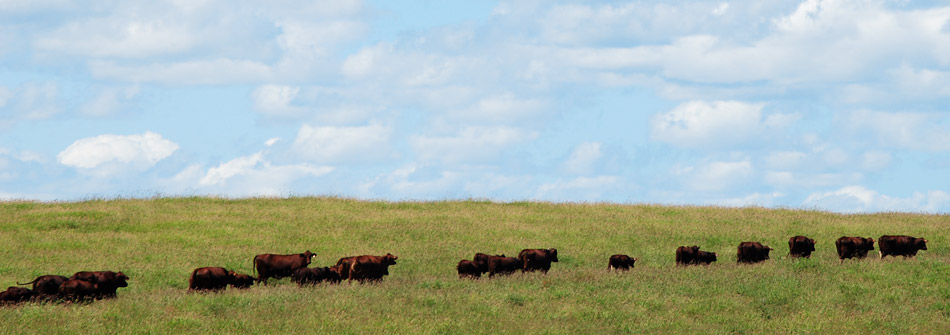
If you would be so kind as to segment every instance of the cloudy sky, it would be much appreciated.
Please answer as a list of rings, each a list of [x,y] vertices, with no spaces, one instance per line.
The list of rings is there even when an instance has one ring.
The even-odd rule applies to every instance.
[[[477,199],[680,204],[752,205],[857,212],[900,211],[950,213],[950,5],[942,1],[870,0],[806,0],[578,2],[556,1],[254,1],[194,0],[140,1],[0,0],[0,199],[77,200],[91,198],[211,195],[231,197],[317,195],[396,200]]]

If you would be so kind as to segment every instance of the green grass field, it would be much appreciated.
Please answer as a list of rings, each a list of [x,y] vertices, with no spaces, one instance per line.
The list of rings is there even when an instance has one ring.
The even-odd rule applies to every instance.
[[[2,288],[46,274],[68,275],[80,270],[116,270],[131,276],[129,288],[120,288],[117,299],[77,305],[32,303],[0,308],[0,334],[138,333],[450,333],[625,333],[866,334],[871,333],[950,334],[950,215],[905,214],[844,215],[813,211],[752,208],[682,207],[647,205],[511,203],[468,201],[390,203],[327,198],[258,199],[162,198],[147,200],[117,200],[70,203],[0,203],[0,284]],[[346,255],[395,253],[400,259],[380,285],[351,283],[300,289],[285,279],[243,291],[231,290],[221,293],[187,293],[187,278],[194,267],[221,266],[251,274],[251,259],[258,253],[298,253],[309,249],[316,254],[312,266],[327,266]],[[534,273],[474,281],[457,279],[455,263],[478,252],[517,254],[522,248],[557,248],[560,260],[547,275]],[[904,234],[928,238],[928,249],[912,259],[871,257],[839,264],[833,242],[842,235],[878,237],[885,234]],[[674,267],[675,247],[693,244],[719,253],[719,262],[707,267]],[[771,261],[755,265],[736,265],[735,249],[740,241],[759,241],[774,248]],[[799,234],[814,238],[818,243],[811,259],[788,259],[787,238]],[[641,259],[629,273],[607,273],[607,256],[621,252]]]

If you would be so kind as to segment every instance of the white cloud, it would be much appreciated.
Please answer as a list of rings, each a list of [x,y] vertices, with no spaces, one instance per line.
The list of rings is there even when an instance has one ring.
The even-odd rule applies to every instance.
[[[950,149],[950,119],[938,114],[902,112],[893,113],[862,110],[853,112],[845,117],[843,126],[853,132],[857,137],[875,139],[881,146],[914,150],[933,151],[946,151]]]
[[[712,161],[696,167],[687,167],[674,170],[673,174],[679,176],[685,186],[693,190],[700,191],[721,191],[746,184],[754,176],[755,172],[749,160],[742,160],[740,161]]]
[[[83,169],[93,169],[103,164],[113,162],[141,169],[148,169],[177,150],[179,146],[173,142],[163,138],[160,134],[149,131],[139,135],[115,135],[107,134],[77,140],[56,156],[61,164]]]
[[[539,118],[547,104],[539,99],[519,99],[509,92],[501,95],[486,97],[478,101],[472,106],[468,108],[450,112],[450,115],[454,118],[466,121],[470,124],[483,122],[492,123],[509,123]]]
[[[80,109],[82,114],[90,116],[106,116],[118,113],[123,108],[134,98],[139,94],[140,90],[138,86],[133,86],[122,89],[116,88],[105,88],[100,91],[99,95],[85,103]]]
[[[805,161],[807,154],[803,152],[795,151],[780,151],[770,153],[765,159],[766,167],[777,169],[794,169],[801,166],[801,164]]]
[[[252,94],[252,99],[257,110],[269,115],[281,115],[290,116],[299,114],[303,109],[298,106],[293,106],[292,103],[300,91],[300,87],[280,85],[261,85]]]
[[[785,127],[796,120],[796,117],[783,114],[771,114],[763,123],[762,112],[763,104],[754,104],[736,101],[717,101],[711,102],[693,101],[680,104],[669,112],[655,115],[651,121],[651,138],[660,141],[684,147],[706,147],[727,146],[747,144],[766,134],[767,128],[780,128]]]
[[[623,178],[616,176],[596,176],[592,177],[580,177],[568,180],[558,180],[554,182],[546,183],[539,186],[536,191],[535,198],[543,200],[557,201],[574,200],[585,200],[596,201],[604,198],[607,194],[629,186],[625,186]]]
[[[520,129],[507,127],[467,127],[462,129],[454,136],[426,136],[418,135],[410,137],[410,142],[413,148],[423,160],[440,160],[444,162],[465,162],[485,160],[495,158],[508,147],[517,143],[535,139],[538,135],[533,132],[528,132]]]
[[[870,170],[880,170],[885,168],[889,166],[892,161],[892,157],[890,153],[885,151],[868,151],[863,154],[863,158],[861,166],[865,169]]]
[[[230,183],[240,183],[240,193],[246,194],[279,195],[283,187],[287,187],[286,183],[307,176],[318,177],[332,172],[335,168],[327,166],[316,166],[308,164],[274,165],[264,158],[264,151],[248,156],[242,156],[220,164],[209,169],[199,180],[199,186],[226,186]]]
[[[6,87],[0,86],[0,125],[7,123],[12,123],[19,120],[28,120],[47,119],[63,111],[59,105],[59,88],[54,82],[28,82],[22,84],[14,89],[10,89]]]
[[[147,65],[120,65],[110,61],[92,61],[89,65],[91,73],[98,78],[120,80],[135,82],[153,82],[172,85],[179,84],[230,84],[251,83],[265,81],[272,77],[272,69],[268,65],[254,61],[219,58],[212,60],[195,60],[167,63],[155,63]]]
[[[576,147],[568,158],[563,164],[563,167],[567,172],[575,174],[587,174],[591,172],[594,167],[594,165],[603,155],[601,151],[601,143],[597,142],[587,142],[581,144]]]
[[[925,193],[917,192],[906,198],[892,197],[859,185],[847,186],[837,190],[824,192],[814,192],[806,198],[803,205],[843,212],[869,212],[892,211],[919,211],[928,212],[947,211],[950,207],[950,194],[943,191],[930,191]]]
[[[320,162],[340,162],[344,161],[353,162],[381,161],[392,158],[393,153],[390,147],[390,141],[393,131],[390,127],[374,123],[366,126],[344,127],[302,125],[292,145],[293,150],[305,159]]]
[[[40,51],[52,53],[62,53],[97,58],[109,57],[118,58],[136,58],[151,57],[179,53],[195,46],[199,41],[193,28],[175,20],[143,20],[139,18],[106,18],[72,22],[38,37],[33,46]]]
[[[863,176],[860,172],[837,173],[815,173],[792,171],[770,171],[765,173],[764,180],[768,185],[776,188],[783,189],[795,188],[802,189],[809,189],[817,187],[824,187],[851,184],[861,181]]]
[[[778,199],[785,197],[785,194],[779,192],[765,193],[759,193],[757,192],[740,197],[711,200],[704,201],[708,204],[722,206],[740,207],[751,206],[771,206],[775,205]]]

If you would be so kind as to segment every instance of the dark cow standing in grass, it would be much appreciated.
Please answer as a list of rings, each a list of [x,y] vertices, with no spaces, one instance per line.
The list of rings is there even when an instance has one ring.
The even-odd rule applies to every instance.
[[[869,250],[874,250],[873,246],[874,242],[873,238],[853,237],[840,237],[835,243],[840,260],[843,262],[844,259],[857,258],[865,258]]]
[[[815,241],[808,237],[799,235],[790,238],[788,242],[789,246],[789,255],[792,257],[801,257],[810,258],[811,253],[815,250]]]
[[[60,286],[59,294],[64,300],[71,301],[80,301],[92,299],[100,297],[101,295],[98,284],[79,279],[69,279]]]
[[[681,246],[676,249],[675,259],[676,265],[690,265],[696,263],[696,258],[700,248],[701,247],[693,245],[695,246]]]
[[[695,264],[699,264],[708,265],[712,263],[717,261],[717,253],[713,252],[710,252],[699,250],[696,255],[696,257],[694,260]]]
[[[773,249],[758,242],[741,242],[737,248],[737,263],[758,263],[770,259],[769,254]]]
[[[913,237],[904,235],[883,235],[878,240],[878,244],[881,258],[888,256],[897,257],[895,256],[911,257],[915,256],[919,250],[927,250],[926,239]]]
[[[627,255],[620,254],[616,254],[609,257],[608,266],[608,270],[628,270],[634,267],[637,260],[636,258],[633,258]]]
[[[518,258],[523,262],[523,270],[531,272],[534,271],[539,270],[545,273],[549,271],[552,262],[558,262],[557,250],[554,247],[549,249],[524,249],[519,253]]]
[[[297,283],[299,286],[314,285],[325,281],[331,283],[339,283],[341,280],[338,268],[332,267],[322,267],[318,268],[301,268],[295,271],[291,278],[293,282]]]
[[[21,283],[17,282],[17,285],[27,285],[32,284],[32,291],[37,297],[48,298],[57,296],[59,293],[59,288],[68,278],[64,276],[56,275],[44,275],[38,277],[32,281],[25,283]]]
[[[349,280],[357,280],[361,282],[370,281],[381,281],[384,276],[389,275],[388,267],[396,264],[397,257],[388,252],[385,256],[381,256],[365,255],[356,257],[352,262],[349,272]]]
[[[208,290],[217,291],[226,289],[228,285],[232,283],[234,278],[234,272],[221,267],[204,267],[193,270],[189,280],[189,290],[195,291],[200,290]]]
[[[257,280],[267,285],[267,279],[270,278],[280,279],[285,277],[289,277],[298,269],[308,267],[314,254],[307,250],[306,252],[298,254],[289,254],[285,255],[277,254],[262,254],[256,255],[253,259],[253,266],[258,275]]]
[[[350,279],[350,275],[349,273],[353,263],[358,256],[348,256],[339,259],[335,266],[338,270],[342,279]]]
[[[229,275],[232,277],[232,281],[230,283],[231,286],[238,289],[245,289],[253,286],[256,280],[255,278],[247,274],[237,273],[233,271],[229,271]]]
[[[483,253],[476,253],[474,257],[473,256],[473,261],[476,265],[480,274],[487,273],[489,272],[489,261],[491,256],[487,254]],[[495,256],[505,257],[505,255],[497,255]]]
[[[34,292],[31,290],[23,287],[11,286],[7,290],[0,292],[0,304],[15,304],[20,302],[24,302],[30,300],[33,296]]]
[[[72,280],[76,279],[85,281],[96,285],[97,289],[96,297],[100,299],[103,298],[114,298],[118,288],[128,286],[127,280],[129,280],[128,276],[121,272],[105,271],[82,271],[76,273],[68,279]]]
[[[519,270],[523,270],[523,263],[521,259],[513,257],[507,257],[503,256],[490,256],[488,265],[489,267],[489,276],[490,278],[497,274],[500,275],[508,275]]]
[[[479,270],[478,266],[474,261],[468,260],[460,260],[456,267],[459,278],[463,278],[468,277],[472,279],[480,278],[481,274]]]

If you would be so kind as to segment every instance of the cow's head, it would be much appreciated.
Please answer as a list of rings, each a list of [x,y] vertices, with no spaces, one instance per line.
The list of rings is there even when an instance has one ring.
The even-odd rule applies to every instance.
[[[304,259],[305,264],[308,265],[310,264],[313,256],[315,256],[315,254],[308,250],[304,253],[300,254]]]
[[[923,238],[916,238],[914,243],[918,250],[927,250],[927,248],[926,244],[927,240]]]
[[[868,250],[875,250],[873,245],[874,243],[874,239],[872,238],[865,238],[864,241],[865,249]]]
[[[127,276],[122,272],[117,272],[119,273],[116,273],[117,286],[120,287],[128,287],[128,283],[127,282],[130,278]]]
[[[557,249],[555,248],[551,248],[547,250],[548,257],[551,262],[558,262],[557,251]]]
[[[384,259],[384,264],[389,265],[396,265],[396,259],[398,259],[398,257],[389,253],[388,253],[383,257]]]

